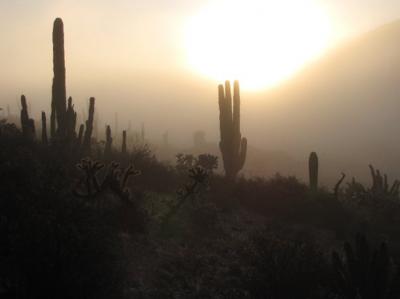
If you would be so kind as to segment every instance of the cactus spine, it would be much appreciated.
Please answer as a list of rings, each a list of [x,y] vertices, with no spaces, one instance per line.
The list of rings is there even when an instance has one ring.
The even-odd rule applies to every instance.
[[[35,127],[34,120],[29,118],[28,109],[26,98],[23,94],[21,97],[21,112],[20,116],[22,131],[24,136],[30,139],[34,139],[35,137]]]
[[[310,188],[312,191],[316,191],[318,188],[318,157],[316,153],[314,152],[312,152],[309,157],[309,184]]]
[[[243,167],[246,159],[247,149],[247,139],[241,137],[240,126],[240,95],[239,82],[235,80],[234,85],[233,106],[232,103],[232,99],[230,81],[225,81],[225,90],[223,85],[219,85],[219,98],[220,120],[220,148],[222,155],[226,178],[235,179],[238,173]]]
[[[59,17],[54,21],[53,32],[53,71],[54,73],[52,89],[52,107],[51,124],[52,134],[55,135],[56,131],[59,136],[65,136],[65,132],[66,128],[65,126],[66,104],[66,77],[64,45],[64,35],[63,22]],[[54,127],[57,126],[57,129]]]
[[[46,145],[48,144],[47,129],[46,119],[46,115],[44,111],[43,110],[41,114],[42,126],[42,143]]]

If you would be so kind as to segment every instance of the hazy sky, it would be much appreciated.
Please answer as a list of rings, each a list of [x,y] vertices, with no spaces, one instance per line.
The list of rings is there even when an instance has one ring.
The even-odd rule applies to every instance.
[[[197,120],[187,112],[180,120],[169,119],[164,115],[164,123],[160,120],[153,126],[163,128],[189,122],[194,126],[200,126],[201,121],[200,113],[214,109],[216,82],[212,81],[198,84],[195,72],[189,72],[185,58],[184,35],[185,27],[192,16],[196,15],[206,4],[218,0],[135,0],[0,0],[0,104],[16,103],[20,94],[24,93],[35,103],[32,107],[38,116],[41,109],[49,109],[52,73],[52,53],[51,36],[52,24],[55,17],[63,17],[65,28],[67,75],[67,83],[68,93],[79,103],[92,96],[98,97],[104,114],[113,115],[115,111],[127,117],[134,114],[140,123],[155,115],[155,111],[171,108],[178,109],[191,109],[200,116]],[[349,36],[355,35],[396,19],[400,17],[400,0],[314,0],[327,11],[335,30],[332,39],[337,42]],[[189,100],[198,100],[198,106],[187,105]],[[208,123],[209,128],[215,128],[215,122]],[[190,80],[195,81],[193,89]],[[292,0],[297,4],[302,0]],[[288,5],[288,11],[292,8]]]

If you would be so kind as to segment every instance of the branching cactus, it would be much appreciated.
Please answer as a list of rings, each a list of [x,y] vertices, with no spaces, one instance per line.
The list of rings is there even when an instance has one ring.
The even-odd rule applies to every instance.
[[[312,152],[309,157],[309,184],[310,188],[312,191],[316,191],[318,188],[318,166],[318,157],[316,153],[314,152]]]
[[[44,111],[43,110],[41,115],[42,125],[42,143],[46,145],[47,144],[48,144],[47,130],[46,115]]]
[[[373,194],[380,195],[384,195],[396,197],[399,195],[400,183],[400,181],[396,180],[395,180],[391,186],[389,186],[388,179],[387,175],[385,174],[382,175],[379,170],[375,170],[373,166],[369,165],[370,170],[372,179],[372,185],[371,189],[370,189]]]
[[[65,136],[66,124],[65,125],[66,105],[66,73],[65,64],[64,41],[64,33],[63,22],[59,17],[54,21],[53,32],[53,69],[54,75],[52,89],[52,117],[51,115],[52,125],[52,131],[56,129],[53,126],[57,125],[57,134],[61,136]],[[53,131],[52,134],[56,134]]]
[[[232,98],[230,82],[226,80],[225,87],[219,84],[219,98],[220,120],[220,148],[222,155],[226,178],[235,179],[238,173],[243,167],[246,159],[247,147],[247,139],[241,137],[240,126],[240,97],[239,82],[235,80],[234,85],[233,104],[232,102]]]
[[[21,116],[20,114],[22,131],[24,136],[30,139],[34,139],[35,137],[35,127],[34,120],[29,118],[28,109],[26,98],[23,94],[21,97]]]

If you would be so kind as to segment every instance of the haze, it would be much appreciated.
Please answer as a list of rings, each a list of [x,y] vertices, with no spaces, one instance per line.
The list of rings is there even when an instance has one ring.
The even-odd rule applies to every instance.
[[[83,110],[89,97],[96,96],[100,117],[104,123],[112,123],[116,112],[120,118],[120,127],[127,127],[130,120],[137,129],[144,123],[149,136],[156,144],[168,130],[171,141],[178,148],[191,147],[193,131],[202,130],[206,132],[207,140],[216,145],[219,138],[217,96],[217,82],[213,76],[204,76],[188,65],[185,41],[185,30],[189,20],[208,4],[204,1],[84,1],[10,1],[0,0],[0,29],[2,40],[0,47],[0,102],[2,107],[10,105],[12,113],[18,113],[17,101],[23,92],[30,100],[33,117],[39,118],[39,111],[48,109],[51,96],[52,64],[51,26],[55,17],[62,17],[65,24],[67,79],[68,93]],[[397,20],[400,16],[400,1],[325,1],[319,0],[316,5],[325,11],[332,29],[323,51],[309,64],[291,74],[288,79],[269,89],[250,91],[243,90],[242,129],[257,157],[248,159],[247,173],[269,175],[277,171],[301,175],[307,153],[317,150],[326,162],[321,174],[326,182],[333,181],[341,171],[352,168],[353,174],[368,175],[367,164],[377,162],[377,166],[388,170],[389,174],[400,177],[391,161],[396,155],[398,140],[395,136],[399,118],[396,112],[399,90],[397,86],[399,59],[394,54],[399,52],[400,23],[393,23],[375,31],[378,27]],[[256,168],[259,158],[263,161],[261,168]],[[232,61],[233,65],[244,61]]]

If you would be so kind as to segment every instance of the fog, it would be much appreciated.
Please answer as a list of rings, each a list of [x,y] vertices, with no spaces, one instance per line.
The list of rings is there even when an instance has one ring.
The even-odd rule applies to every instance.
[[[399,89],[398,84],[400,60],[397,56],[399,48],[400,23],[393,23],[341,43],[318,61],[279,86],[271,90],[255,92],[242,91],[242,135],[248,137],[250,149],[245,170],[246,175],[270,176],[277,172],[296,175],[306,179],[308,153],[317,151],[320,157],[322,180],[329,188],[344,171],[350,179],[354,175],[362,181],[369,179],[368,164],[372,164],[389,174],[391,178],[399,178],[399,137],[397,130],[399,119]],[[73,97],[78,112],[83,119],[89,97],[95,96],[100,132],[107,123],[115,127],[115,117],[118,116],[118,130],[132,128],[139,131],[143,123],[148,140],[159,154],[163,134],[168,131],[169,141],[172,148],[163,158],[173,160],[174,151],[199,151],[193,147],[193,132],[200,130],[205,132],[208,145],[203,149],[218,155],[219,132],[217,90],[218,83],[199,76],[185,66],[183,49],[177,42],[184,13],[191,13],[197,6],[181,6],[180,10],[173,11],[157,6],[149,13],[148,8],[136,7],[142,14],[132,20],[127,12],[112,10],[110,16],[101,10],[92,11],[88,4],[79,10],[67,9],[64,18],[65,26],[67,77],[67,94]],[[0,53],[3,70],[0,74],[0,107],[9,106],[12,114],[19,115],[18,97],[24,93],[29,101],[32,115],[38,120],[41,110],[49,112],[51,97],[52,63],[51,56],[51,20],[47,18],[66,3],[50,7],[44,6],[33,19],[27,10],[21,10],[21,23],[13,30],[4,32]],[[117,20],[112,27],[107,20],[112,17]],[[11,20],[3,11],[4,23]],[[92,31],[94,26],[101,26],[101,30]],[[141,32],[132,28],[144,28]],[[151,45],[143,44],[151,40]]]

